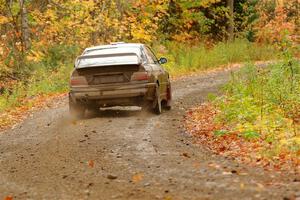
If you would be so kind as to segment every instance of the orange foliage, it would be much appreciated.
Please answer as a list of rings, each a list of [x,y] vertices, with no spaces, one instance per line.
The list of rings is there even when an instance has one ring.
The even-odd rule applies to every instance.
[[[91,161],[88,161],[88,165],[89,167],[94,168],[95,164],[93,160],[89,160]]]
[[[268,2],[268,0],[264,0],[257,8],[260,15],[259,20],[255,27],[257,34],[257,41],[261,43],[280,43],[285,40],[292,41],[299,44],[299,32],[300,34],[299,24],[300,20],[299,17],[292,15],[298,15],[292,12],[298,12],[295,7],[294,4],[300,3],[300,1],[298,0],[286,1],[283,5],[282,1],[276,6],[274,12],[272,12],[266,9],[264,2]]]

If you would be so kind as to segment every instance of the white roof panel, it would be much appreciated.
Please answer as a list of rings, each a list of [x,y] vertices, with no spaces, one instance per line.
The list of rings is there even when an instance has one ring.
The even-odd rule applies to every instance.
[[[142,63],[141,56],[141,48],[142,44],[124,43],[119,43],[121,44],[116,44],[99,46],[88,48],[84,51],[83,55],[78,58],[76,64],[76,68],[98,67],[103,66],[126,65],[138,65]]]

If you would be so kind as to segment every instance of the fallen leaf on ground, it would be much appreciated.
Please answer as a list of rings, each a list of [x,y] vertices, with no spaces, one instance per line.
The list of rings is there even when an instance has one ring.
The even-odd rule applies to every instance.
[[[217,169],[221,168],[221,166],[215,163],[211,163],[207,166]]]
[[[258,188],[263,189],[265,188],[264,185],[260,184],[262,183],[257,183]]]
[[[232,175],[232,173],[230,172],[224,172],[221,174],[226,175]]]
[[[199,162],[195,162],[194,164],[193,162],[193,167],[196,168],[200,168],[200,163]]]
[[[240,186],[241,189],[244,189],[245,187],[244,183],[241,183]]]
[[[113,175],[112,176],[111,174],[107,176],[107,178],[112,180],[117,179],[117,176]]]
[[[143,180],[144,176],[145,175],[141,173],[137,173],[139,174],[135,174],[132,178],[132,181],[135,183],[137,183]]]
[[[92,160],[88,161],[88,163],[89,167],[94,168],[94,166],[95,164],[93,160]]]
[[[172,200],[172,197],[168,196],[163,199],[165,200]]]
[[[187,153],[182,153],[182,156],[189,158],[190,158],[189,154]]]

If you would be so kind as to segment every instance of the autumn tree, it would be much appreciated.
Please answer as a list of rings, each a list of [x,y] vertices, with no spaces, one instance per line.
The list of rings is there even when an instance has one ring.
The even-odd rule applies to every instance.
[[[1,37],[1,43],[3,54],[3,56],[0,63],[2,67],[1,72],[15,79],[19,75],[16,75],[25,71],[25,56],[26,52],[30,47],[30,40],[28,20],[26,4],[23,0],[13,1],[15,0],[3,0],[0,7],[1,11],[0,19],[1,28],[0,32],[2,36]],[[9,65],[10,66],[14,66],[14,69],[10,69]]]
[[[228,38],[231,42],[234,38],[234,0],[227,0],[227,5],[229,12],[229,21],[227,31],[228,29]]]

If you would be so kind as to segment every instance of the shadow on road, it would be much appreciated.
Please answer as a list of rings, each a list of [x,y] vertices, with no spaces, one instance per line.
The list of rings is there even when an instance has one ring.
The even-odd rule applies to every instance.
[[[145,111],[143,110],[139,107],[111,107],[109,108],[99,109],[99,111],[88,111],[84,119],[105,118],[125,118],[143,114]]]

